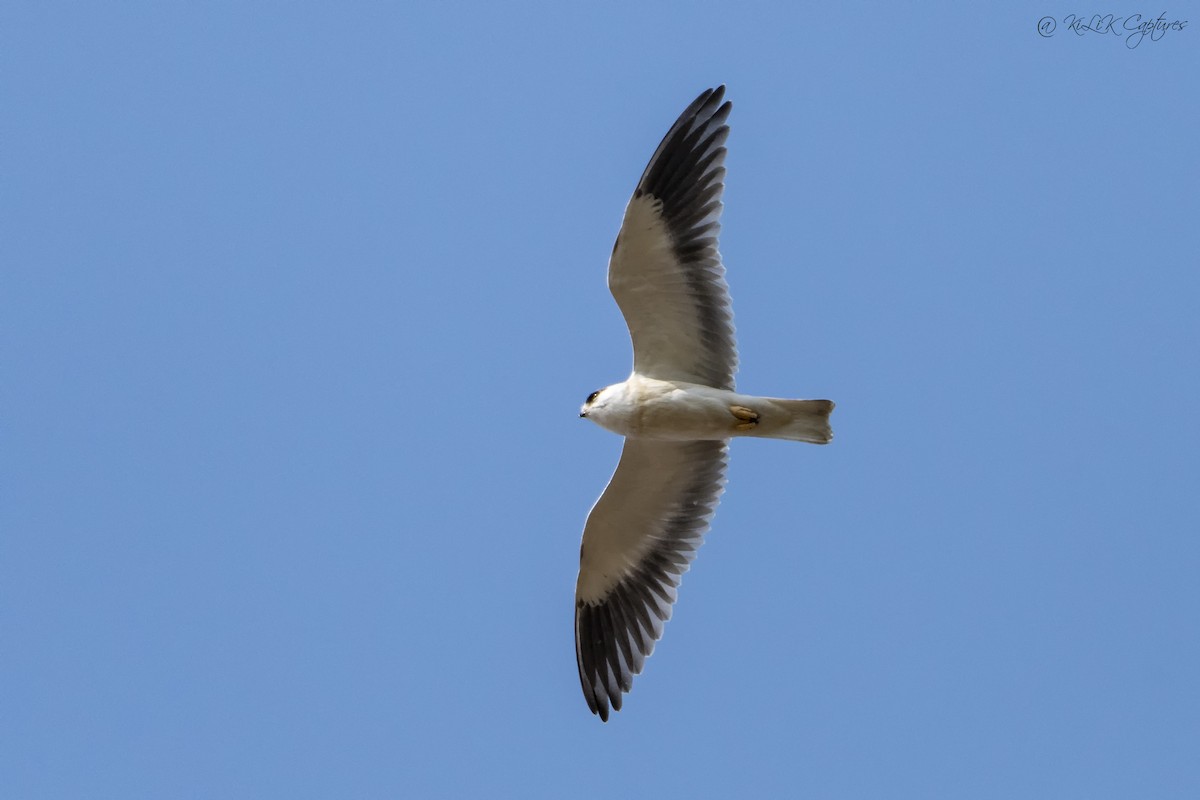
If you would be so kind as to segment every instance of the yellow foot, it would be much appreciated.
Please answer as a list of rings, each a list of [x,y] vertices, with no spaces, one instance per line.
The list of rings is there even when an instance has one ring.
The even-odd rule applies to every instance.
[[[749,431],[755,428],[759,420],[759,414],[755,411],[744,406],[736,405],[730,405],[729,408],[731,414],[739,421],[734,425],[734,429],[739,432]]]

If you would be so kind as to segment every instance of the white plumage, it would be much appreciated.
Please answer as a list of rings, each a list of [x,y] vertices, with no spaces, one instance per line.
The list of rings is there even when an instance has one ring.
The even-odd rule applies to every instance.
[[[717,243],[730,103],[721,87],[703,92],[679,117],[653,155],[630,201],[609,264],[609,286],[630,328],[635,364],[630,378],[591,394],[579,415],[627,438],[616,472],[590,513],[584,530],[576,595],[576,654],[583,691],[590,709],[606,721],[611,708],[618,710],[670,617],[682,573],[687,570],[709,526],[724,487],[729,438],[740,436],[776,438],[824,444],[833,437],[827,420],[834,404],[827,400],[796,400],[739,394],[734,387],[737,357],[730,299]]]

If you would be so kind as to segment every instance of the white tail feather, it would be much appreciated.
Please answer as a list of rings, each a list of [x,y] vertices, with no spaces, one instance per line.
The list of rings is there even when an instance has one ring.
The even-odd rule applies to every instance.
[[[739,434],[744,436],[781,439],[821,444],[829,443],[833,435],[829,420],[830,415],[835,405],[832,401],[776,398],[758,398],[751,408],[760,415],[757,424],[751,429]]]

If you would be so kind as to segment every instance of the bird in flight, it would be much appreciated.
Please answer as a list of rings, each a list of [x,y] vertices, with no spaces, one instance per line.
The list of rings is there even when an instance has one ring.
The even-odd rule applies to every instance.
[[[626,438],[616,472],[589,514],[583,534],[576,594],[575,637],[578,672],[589,710],[606,722],[611,708],[618,710],[670,618],[678,587],[708,529],[724,487],[729,440],[734,437],[776,438],[820,444],[830,442],[832,401],[759,397],[735,392],[737,359],[731,303],[718,246],[730,104],[722,87],[704,91],[673,124],[651,158],[629,203],[609,262],[608,284],[630,330],[635,357],[630,378],[591,393],[579,415]]]

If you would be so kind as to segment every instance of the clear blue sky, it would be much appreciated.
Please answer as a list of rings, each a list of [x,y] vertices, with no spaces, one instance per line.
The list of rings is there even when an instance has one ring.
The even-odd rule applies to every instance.
[[[1162,12],[1134,4],[1068,10],[1060,4],[740,7],[726,3],[673,9],[567,4],[461,6],[141,3],[4,9],[0,309],[3,351],[0,432],[0,790],[6,798],[441,797],[1195,798],[1200,795],[1200,183],[1196,119],[1200,13],[1185,3],[1164,9],[1190,26],[1130,50],[1118,36],[1037,33],[1043,15]],[[628,334],[605,286],[606,261],[628,196],[661,135],[698,92],[721,82],[734,103],[722,245],[732,287],[745,391],[837,400],[830,447],[758,440],[734,443],[729,488],[662,641],[620,713],[604,726],[586,710],[573,662],[573,593],[582,523],[617,461],[621,440],[576,416],[585,395],[629,372]]]

